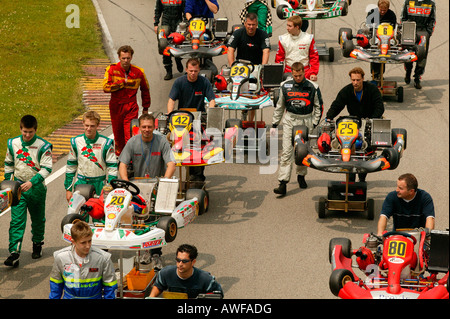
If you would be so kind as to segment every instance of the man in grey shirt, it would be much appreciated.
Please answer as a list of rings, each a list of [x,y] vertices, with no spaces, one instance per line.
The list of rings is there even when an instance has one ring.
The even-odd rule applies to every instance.
[[[163,176],[170,179],[174,174],[176,165],[174,157],[171,150],[170,145],[165,136],[158,134],[152,134],[155,127],[155,120],[152,114],[144,114],[139,117],[139,124],[140,134],[133,137],[128,141],[119,158],[119,174],[121,179],[128,180],[127,165],[132,162],[135,177],[158,177]]]

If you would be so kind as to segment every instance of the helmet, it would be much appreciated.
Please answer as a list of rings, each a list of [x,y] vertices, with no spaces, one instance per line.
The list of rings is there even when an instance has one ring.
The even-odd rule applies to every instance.
[[[104,205],[103,201],[99,198],[91,198],[83,205],[90,216],[94,219],[102,219],[104,216]]]
[[[288,0],[289,5],[290,4],[293,9],[299,8],[298,7],[300,3],[298,0]]]
[[[181,33],[174,32],[169,35],[169,38],[173,38],[173,42],[176,44],[182,44],[185,40],[185,39],[184,35],[180,34]]]
[[[328,153],[331,149],[331,138],[329,134],[327,133],[322,133],[318,140],[317,139],[318,147],[321,153]]]
[[[223,91],[227,89],[227,82],[224,76],[222,75],[216,75],[215,78],[215,87],[216,87],[218,91]]]
[[[359,33],[361,34],[357,34],[356,37],[358,46],[362,47],[363,48],[367,47],[369,44],[369,40],[367,36],[363,34]]]

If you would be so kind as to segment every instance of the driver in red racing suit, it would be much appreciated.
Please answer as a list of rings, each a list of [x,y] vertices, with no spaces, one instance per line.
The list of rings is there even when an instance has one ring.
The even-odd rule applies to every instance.
[[[131,64],[131,61],[134,51],[130,46],[126,45],[119,48],[117,52],[120,61],[107,67],[103,82],[103,89],[105,93],[111,93],[111,99],[109,105],[115,144],[116,154],[119,156],[126,143],[131,138],[130,127],[131,119],[137,119],[139,108],[136,97],[139,87],[141,91],[143,113],[147,113],[151,103],[149,85],[143,69]]]

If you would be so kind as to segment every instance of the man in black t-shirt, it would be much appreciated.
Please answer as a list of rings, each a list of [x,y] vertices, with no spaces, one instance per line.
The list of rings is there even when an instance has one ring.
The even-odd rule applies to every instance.
[[[240,59],[247,60],[256,65],[263,64],[267,64],[268,62],[270,51],[270,41],[266,32],[257,28],[258,24],[258,19],[256,13],[248,13],[245,20],[244,27],[235,31],[228,42],[228,64],[231,66],[235,59],[235,51],[237,51],[236,59]]]

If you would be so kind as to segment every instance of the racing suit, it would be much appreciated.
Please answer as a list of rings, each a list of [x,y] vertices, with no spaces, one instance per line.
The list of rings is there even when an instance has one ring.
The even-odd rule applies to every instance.
[[[284,114],[283,126],[282,153],[280,160],[280,166],[278,176],[279,181],[289,182],[291,173],[291,168],[294,157],[294,149],[292,143],[292,128],[297,125],[305,125],[311,130],[318,124],[323,112],[323,102],[321,93],[317,84],[311,81],[305,79],[298,84],[293,80],[289,80],[285,81],[280,84],[280,96],[273,114],[272,127],[276,128],[280,122]],[[305,166],[297,166],[296,171],[298,175],[305,176],[307,171]]]
[[[57,251],[54,254],[54,262],[52,270],[50,274],[50,290],[49,299],[56,299],[84,299],[115,299],[115,295],[117,288],[117,281],[113,264],[111,260],[111,254],[95,247],[91,247],[89,254],[81,263],[77,262],[76,253],[72,245]]]
[[[166,31],[166,36],[170,35],[170,33],[175,32],[179,23],[183,20],[184,11],[185,7],[185,0],[157,0],[156,3],[154,13],[154,26],[158,26],[161,18],[161,24]],[[163,55],[163,64],[166,70],[172,70],[172,60],[170,56]],[[181,58],[176,58],[177,64],[181,64]]]
[[[5,161],[5,180],[16,180],[21,184],[28,181],[32,182],[32,187],[28,191],[23,192],[18,205],[11,207],[11,219],[9,231],[9,253],[20,253],[27,220],[27,208],[30,214],[32,238],[32,242],[38,244],[44,241],[45,225],[45,205],[47,188],[44,180],[52,171],[52,145],[45,140],[36,135],[28,142],[23,141],[22,136],[15,137],[8,140]]]
[[[301,62],[304,66],[305,76],[308,80],[312,74],[317,75],[319,71],[319,55],[315,44],[314,35],[304,32],[300,32],[299,36],[294,36],[288,33],[283,34],[279,37],[278,48],[275,59],[275,63],[285,63],[285,67],[284,72],[286,73],[291,72],[291,67],[294,62]]]
[[[143,110],[147,111],[151,103],[149,85],[143,69],[133,65],[131,65],[128,72],[122,68],[120,62],[107,66],[103,82],[103,89],[105,93],[111,93],[111,99],[109,104],[111,120],[113,131],[116,150],[116,154],[119,155],[126,143],[131,137],[130,130],[130,124],[132,119],[137,119],[139,108],[136,97],[139,87],[141,91],[142,105]]]
[[[421,61],[416,63],[416,69],[415,67],[414,78],[419,81],[421,76],[424,73],[427,59],[430,38],[433,34],[436,22],[436,6],[434,0],[406,0],[403,7],[401,18],[402,21],[412,21],[416,22],[416,31],[419,36],[421,33],[425,32],[426,36],[426,53],[425,58]],[[405,68],[408,74],[411,74],[413,66],[413,62],[405,63]]]

